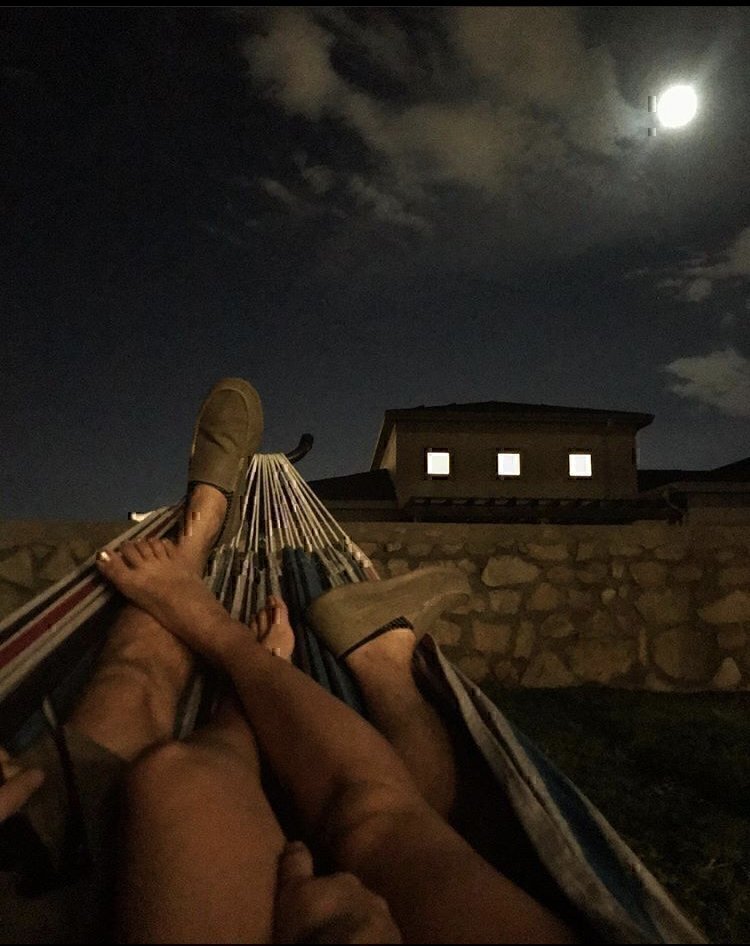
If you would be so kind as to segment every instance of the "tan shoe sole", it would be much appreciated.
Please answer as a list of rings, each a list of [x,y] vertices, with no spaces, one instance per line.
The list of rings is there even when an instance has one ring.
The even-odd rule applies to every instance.
[[[311,626],[336,657],[346,655],[371,638],[376,631],[400,617],[410,622],[418,639],[426,633],[440,614],[465,602],[471,593],[467,575],[458,568],[439,566],[429,566],[394,578],[373,582],[365,581],[332,589],[314,600],[306,611]]]

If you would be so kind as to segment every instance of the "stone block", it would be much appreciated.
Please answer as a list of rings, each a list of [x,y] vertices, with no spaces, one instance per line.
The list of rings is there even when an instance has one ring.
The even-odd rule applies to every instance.
[[[536,580],[540,572],[538,566],[526,562],[519,557],[508,555],[494,556],[489,559],[481,577],[483,583],[491,587],[528,584]]]
[[[388,572],[391,577],[402,575],[410,571],[410,567],[408,561],[402,558],[394,558],[388,560],[387,565]]]
[[[582,592],[576,589],[568,589],[567,594],[568,605],[574,611],[589,611],[593,610],[595,606],[593,593],[589,591]]]
[[[599,562],[590,562],[586,568],[577,569],[576,575],[579,581],[587,585],[598,583],[605,581],[608,574],[608,570],[606,564]]]
[[[666,589],[664,590],[652,590],[646,591],[639,596],[636,602],[636,607],[644,619],[650,624],[662,625],[675,624],[688,620],[690,613],[690,593],[682,589]]]
[[[35,562],[40,563],[54,550],[55,546],[44,544],[36,543],[29,546],[29,548],[34,558]]]
[[[613,617],[608,611],[597,610],[592,616],[590,620],[585,626],[583,636],[588,638],[591,637],[606,637],[615,633],[616,627]]]
[[[719,573],[718,582],[721,587],[730,587],[750,584],[750,566],[733,566],[724,569]]]
[[[463,549],[463,545],[459,543],[442,543],[440,546],[441,552],[446,555],[452,557],[459,555]]]
[[[375,542],[360,542],[358,544],[363,553],[369,557],[378,554],[381,548],[380,544]]]
[[[616,592],[614,588],[610,587],[603,589],[600,595],[600,598],[603,604],[608,605],[614,600],[616,596]]]
[[[461,642],[462,630],[460,626],[454,622],[444,619],[440,619],[434,623],[430,629],[430,632],[440,645],[447,646],[456,646]]]
[[[738,625],[723,627],[717,633],[717,642],[720,648],[724,650],[740,650],[745,647],[748,641],[748,633],[739,623]]]
[[[606,557],[606,551],[604,547],[600,542],[590,541],[583,541],[578,544],[577,552],[575,557],[577,562],[587,562],[593,559],[600,559]]]
[[[472,623],[472,640],[474,649],[483,653],[492,653],[505,654],[509,650],[512,636],[512,628],[504,624],[493,624],[476,618]]]
[[[649,671],[646,676],[644,682],[644,689],[653,692],[674,692],[676,688],[673,684],[668,683],[661,678],[654,671]]]
[[[489,674],[489,666],[486,658],[478,655],[465,655],[459,659],[458,664],[459,669],[474,683],[479,684],[483,682]]]
[[[638,631],[638,659],[640,664],[647,667],[649,663],[648,640],[648,636],[645,627],[640,627]]]
[[[532,621],[523,620],[520,624],[516,638],[514,653],[515,658],[527,659],[531,657],[536,639],[536,631]]]
[[[431,553],[433,546],[427,543],[407,543],[407,553],[410,557],[419,558],[425,558]]]
[[[489,605],[485,596],[474,592],[465,603],[457,605],[451,609],[451,614],[467,614],[473,612],[485,612],[489,609]]]
[[[540,632],[543,637],[554,638],[562,638],[567,637],[573,634],[575,630],[575,626],[567,615],[563,614],[551,614],[544,620],[540,626]]]
[[[610,542],[609,550],[611,555],[619,557],[631,558],[635,558],[641,555],[643,551],[642,546],[622,541],[617,541]]]
[[[618,597],[624,600],[625,599],[629,598],[630,592],[630,588],[626,585],[619,585],[617,591]]]
[[[717,689],[732,689],[738,686],[742,680],[742,675],[735,661],[730,657],[726,657],[722,662],[719,668],[711,681],[711,685]]]
[[[472,574],[478,572],[478,567],[472,560],[467,558],[464,558],[457,562],[457,566],[463,571],[468,574]]]
[[[692,564],[674,566],[672,574],[676,582],[683,584],[695,582],[700,580],[703,576],[703,570],[699,566]]]
[[[624,577],[625,571],[625,566],[624,562],[618,560],[612,562],[611,567],[611,573],[612,577],[616,580],[620,580]]]
[[[558,562],[566,560],[569,556],[566,544],[543,545],[537,544],[529,544],[528,551],[529,556],[534,559],[540,561],[553,561]]]
[[[39,571],[39,577],[47,582],[55,582],[59,580],[77,567],[77,563],[74,558],[68,545],[60,545],[46,561]]]
[[[31,596],[31,592],[26,593],[18,587],[0,580],[0,619],[4,618],[11,614],[27,601]]]
[[[686,544],[682,542],[674,542],[659,546],[655,549],[654,553],[657,559],[669,561],[680,561],[684,559],[688,552],[688,548]]]
[[[614,678],[625,675],[632,669],[636,659],[635,641],[611,638],[609,639],[583,639],[570,644],[567,649],[568,660],[572,670],[581,681],[605,684],[610,683]]]
[[[632,576],[639,586],[643,588],[655,588],[665,586],[667,575],[667,567],[660,562],[650,561],[630,563],[629,569]]]
[[[574,677],[556,654],[549,652],[543,652],[533,658],[521,679],[521,685],[525,687],[552,688],[569,686],[575,683]]]
[[[664,527],[653,523],[641,522],[636,525],[634,532],[634,536],[638,544],[647,550],[652,550],[664,543],[665,533]]]
[[[391,554],[402,550],[403,546],[402,542],[393,541],[385,543],[385,551]]]
[[[546,577],[549,582],[556,585],[571,585],[575,580],[575,573],[573,569],[565,565],[554,565],[546,572]]]
[[[735,558],[735,554],[734,550],[730,549],[718,549],[714,554],[714,558],[718,561],[723,563],[731,561]]]
[[[532,611],[552,611],[562,606],[564,599],[563,593],[547,582],[542,582],[533,591],[527,603],[527,610]]]
[[[715,624],[729,624],[742,623],[750,621],[750,593],[736,590],[702,608],[698,612],[701,618],[708,623]]]
[[[35,562],[31,550],[25,547],[20,547],[9,556],[0,561],[0,577],[3,581],[12,583],[28,590],[33,590],[36,585]]]
[[[653,640],[652,647],[653,657],[655,665],[674,679],[693,682],[708,679],[716,665],[716,650],[713,640],[713,635],[688,627],[675,627],[662,632]]]
[[[519,675],[519,671],[510,660],[499,660],[494,663],[492,667],[492,673],[493,677],[503,684],[513,686],[518,685]]]
[[[500,614],[507,615],[517,614],[520,607],[521,597],[521,592],[507,589],[501,590],[494,590],[489,593],[490,603],[491,610]]]

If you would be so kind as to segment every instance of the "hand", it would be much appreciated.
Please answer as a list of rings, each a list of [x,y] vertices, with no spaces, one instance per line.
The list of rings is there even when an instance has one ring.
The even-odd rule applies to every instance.
[[[5,780],[4,784],[0,784],[0,823],[15,813],[25,804],[28,799],[43,783],[45,776],[43,771],[39,769],[22,770],[17,765],[13,764],[7,752],[0,748],[0,765]]]
[[[274,942],[279,943],[401,944],[403,939],[392,918],[386,901],[369,890],[351,873],[342,873],[321,877],[314,877],[312,855],[302,842],[288,843],[280,858],[277,887]]]

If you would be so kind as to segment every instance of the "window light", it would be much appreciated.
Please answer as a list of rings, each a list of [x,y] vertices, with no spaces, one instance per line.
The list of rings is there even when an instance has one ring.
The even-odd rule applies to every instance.
[[[569,475],[572,477],[592,477],[591,453],[569,453]]]
[[[427,450],[427,474],[431,476],[450,476],[450,452],[442,450]]]
[[[497,457],[497,476],[520,476],[520,453],[516,452],[498,452]]]

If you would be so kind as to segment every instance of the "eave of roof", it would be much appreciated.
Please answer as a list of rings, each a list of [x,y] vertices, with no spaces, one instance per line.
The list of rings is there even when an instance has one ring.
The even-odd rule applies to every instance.
[[[372,460],[371,469],[377,469],[380,463],[393,427],[400,420],[422,420],[433,421],[437,418],[452,423],[490,417],[526,422],[571,423],[613,423],[630,427],[638,430],[650,424],[654,419],[654,415],[645,413],[521,403],[492,401],[466,404],[453,404],[400,409],[391,409],[386,411]]]

